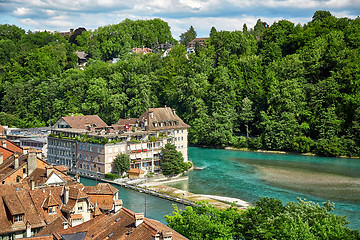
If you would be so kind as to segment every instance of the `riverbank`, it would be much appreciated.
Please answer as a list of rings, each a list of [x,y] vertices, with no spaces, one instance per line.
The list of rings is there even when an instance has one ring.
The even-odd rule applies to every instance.
[[[158,192],[172,196],[175,196],[179,198],[194,202],[205,201],[217,208],[223,210],[228,208],[232,206],[231,205],[233,202],[237,208],[240,209],[244,210],[248,208],[250,204],[240,199],[233,198],[220,196],[208,195],[196,194],[183,190],[164,185],[156,185],[148,188]]]
[[[142,193],[147,194],[185,205],[190,206],[196,206],[198,201],[203,201],[207,202],[217,208],[223,210],[229,208],[234,203],[236,208],[243,210],[247,209],[250,205],[250,204],[240,199],[233,198],[220,196],[206,195],[196,194],[186,191],[171,187],[163,184],[189,180],[187,176],[181,177],[169,178],[165,177],[161,177],[155,178],[157,180],[149,181],[148,182],[144,179],[138,179],[140,184],[136,184],[136,181],[134,184],[130,184],[124,181],[119,181],[107,179],[101,179],[89,176],[82,176],[80,177],[85,178],[92,179],[98,181],[105,182],[116,185],[136,191]]]

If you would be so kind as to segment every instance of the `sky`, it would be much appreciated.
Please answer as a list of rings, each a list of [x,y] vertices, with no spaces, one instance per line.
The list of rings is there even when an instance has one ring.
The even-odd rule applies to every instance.
[[[82,27],[88,30],[94,30],[99,27],[111,24],[116,24],[127,18],[134,20],[159,18],[169,23],[174,38],[179,39],[180,34],[186,31],[193,25],[198,37],[208,37],[210,30],[213,26],[219,31],[224,30],[228,31],[241,30],[245,22],[249,29],[253,27],[258,19],[271,24],[280,20],[285,19],[295,23],[303,24],[310,21],[315,11],[320,10],[330,11],[333,16],[355,18],[360,15],[360,0],[60,0],[0,0],[0,24],[6,24],[15,25],[26,30],[37,31],[45,30],[63,32]]]

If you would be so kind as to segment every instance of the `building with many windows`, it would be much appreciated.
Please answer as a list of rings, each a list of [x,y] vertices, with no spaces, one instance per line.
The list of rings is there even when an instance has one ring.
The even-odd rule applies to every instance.
[[[162,108],[149,108],[139,119],[120,119],[117,124],[112,126],[100,127],[95,128],[90,126],[86,129],[64,128],[53,129],[48,138],[48,162],[55,165],[64,165],[69,167],[70,172],[76,173],[89,176],[97,176],[114,172],[114,160],[118,154],[126,154],[130,157],[131,163],[131,169],[136,168],[141,169],[147,172],[153,172],[159,167],[161,150],[167,143],[171,143],[175,145],[178,151],[182,153],[184,161],[188,161],[188,155],[187,132],[190,126],[186,124],[179,118],[174,110],[166,106]]]

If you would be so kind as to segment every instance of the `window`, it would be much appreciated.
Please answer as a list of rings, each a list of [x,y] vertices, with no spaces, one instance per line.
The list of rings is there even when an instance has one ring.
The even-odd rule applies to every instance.
[[[96,157],[98,158],[98,162],[100,162],[100,156]]]
[[[93,150],[93,147],[91,145],[90,147],[90,152],[94,151]]]
[[[177,133],[179,133],[179,130],[177,130]]]
[[[82,163],[80,163],[79,168],[82,169]]]
[[[93,156],[91,154],[90,159],[92,162],[93,160]]]
[[[101,172],[101,170],[99,166],[98,168],[98,172]]]
[[[82,154],[80,152],[80,157],[78,158],[82,159]]]
[[[83,207],[82,204],[78,206],[78,211],[81,212],[83,211]]]
[[[50,214],[55,214],[56,213],[55,210],[56,207],[49,207],[48,212]]]
[[[23,221],[23,216],[25,215],[15,215],[14,218],[14,223],[24,222]]]
[[[181,129],[181,133],[183,133],[183,129]]]
[[[101,151],[100,147],[98,147],[98,153],[102,152]]]
[[[181,140],[183,140],[183,137],[181,137]]]

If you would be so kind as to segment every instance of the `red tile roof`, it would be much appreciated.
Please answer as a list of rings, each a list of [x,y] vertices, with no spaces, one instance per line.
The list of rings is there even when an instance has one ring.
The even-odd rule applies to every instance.
[[[26,228],[25,224],[28,222],[30,223],[32,228],[39,228],[47,225],[37,210],[33,202],[29,193],[29,188],[26,184],[20,183],[15,183],[13,184],[6,184],[0,185],[0,235],[6,233],[20,231],[24,231]],[[13,224],[9,217],[5,208],[9,209],[11,214],[24,214],[24,221],[21,223]]]
[[[155,130],[170,129],[189,128],[190,126],[183,122],[183,121],[175,112],[175,110],[173,110],[169,107],[164,106],[166,107],[156,108],[151,108],[147,109],[143,115],[138,120],[144,123],[146,120],[148,125],[148,130]],[[162,124],[162,127],[159,125]],[[156,128],[155,126],[156,123]]]
[[[128,173],[132,173],[141,174],[145,173],[145,171],[141,169],[137,168],[134,168],[130,170],[129,169]]]
[[[106,183],[99,183],[95,186],[85,186],[84,188],[84,192],[86,192],[88,194],[110,194],[112,195],[119,191],[119,190],[111,185],[112,184]]]
[[[62,117],[63,120],[69,124],[71,128],[78,129],[87,129],[88,126],[103,127],[107,127],[107,124],[97,115],[86,115],[84,116],[72,116]]]
[[[1,142],[0,146],[1,145],[2,147],[4,143],[3,143],[4,141],[6,145],[6,149],[10,150],[14,152],[21,153],[23,152],[23,149],[17,145],[13,142],[7,139],[2,139]]]
[[[157,234],[169,235],[171,234],[173,240],[183,240],[188,239],[163,224],[155,220],[144,218],[144,221],[137,227],[135,227],[135,213],[125,208],[123,208],[116,213],[105,213],[82,224],[64,230],[60,224],[58,224],[58,229],[53,229],[52,235],[60,237],[80,236],[81,233],[81,239],[123,239],[150,240],[154,239]],[[50,232],[46,229],[37,235],[49,234]]]

